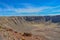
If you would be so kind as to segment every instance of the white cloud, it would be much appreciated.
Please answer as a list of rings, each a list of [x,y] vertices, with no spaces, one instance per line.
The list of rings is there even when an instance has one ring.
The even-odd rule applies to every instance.
[[[6,11],[13,11],[19,13],[30,13],[37,12],[41,12],[46,9],[51,8],[49,7],[44,6],[42,7],[34,7],[33,5],[25,3],[20,4],[26,7],[24,8],[18,8],[12,7],[8,5],[3,3],[3,5],[7,8],[3,9],[0,9],[0,13],[2,11],[6,12],[4,11],[8,12]]]
[[[13,11],[19,13],[29,13],[38,12],[42,12],[44,10],[50,8],[48,7],[30,7],[28,8],[9,8],[5,9],[7,8],[3,9],[0,9],[0,11]]]
[[[60,12],[59,8],[58,10],[54,10],[51,12]]]
[[[51,14],[47,14],[51,16],[60,15],[60,13],[56,14],[58,13],[54,14],[53,13]]]
[[[54,10],[56,8],[60,7],[60,6],[52,7],[51,6],[49,7],[49,6],[40,6],[40,7],[35,7],[29,4],[21,4],[25,6],[25,8],[15,8],[15,7],[11,7],[7,5],[7,6],[5,4],[6,8],[5,9],[0,8],[0,13],[2,11],[2,12],[12,11],[17,13],[39,13],[40,12],[43,12],[46,11],[45,13],[47,13],[47,15],[53,15],[53,12],[60,12],[60,9],[59,10]],[[44,14],[45,15],[44,13],[40,13],[40,14]],[[48,12],[50,12],[49,14]],[[50,14],[50,13],[52,13]],[[47,10],[47,11],[46,10]],[[49,10],[49,11],[48,11]],[[56,15],[57,15],[57,14]]]
[[[41,12],[46,9],[48,9],[48,7],[39,7],[37,8],[33,7],[35,8],[30,7],[29,8],[25,8],[21,9],[21,8],[15,10],[16,12],[23,13],[30,13],[37,12]]]

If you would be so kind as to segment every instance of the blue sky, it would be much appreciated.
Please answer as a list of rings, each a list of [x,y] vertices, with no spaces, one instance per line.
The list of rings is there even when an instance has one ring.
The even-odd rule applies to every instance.
[[[60,0],[0,0],[0,16],[42,16],[55,15],[60,15]]]

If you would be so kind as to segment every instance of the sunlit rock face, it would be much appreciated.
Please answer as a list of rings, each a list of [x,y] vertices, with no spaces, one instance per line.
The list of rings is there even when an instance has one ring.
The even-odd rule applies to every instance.
[[[34,35],[39,35],[44,37],[48,39],[49,40],[60,40],[60,16],[24,16],[26,17],[20,16],[12,16],[10,17],[0,17],[0,26],[10,28],[18,32],[22,32],[22,33],[26,32],[31,33]],[[0,39],[1,39],[1,38],[0,37]]]

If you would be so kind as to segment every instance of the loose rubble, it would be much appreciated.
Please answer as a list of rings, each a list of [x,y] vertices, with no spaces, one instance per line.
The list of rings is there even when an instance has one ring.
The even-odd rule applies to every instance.
[[[21,33],[8,28],[6,28],[0,27],[0,34],[3,39],[4,40],[45,40],[47,39],[42,36],[36,35],[34,35],[30,33]]]

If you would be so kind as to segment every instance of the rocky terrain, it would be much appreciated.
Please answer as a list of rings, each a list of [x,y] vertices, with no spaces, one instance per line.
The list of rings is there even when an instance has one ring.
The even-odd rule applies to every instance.
[[[48,40],[44,37],[39,35],[33,35],[29,33],[20,33],[13,30],[9,28],[0,27],[0,38],[1,36],[0,40]]]
[[[59,20],[60,16],[56,16],[48,17],[47,16],[43,17],[39,16],[35,17],[36,16],[30,17],[31,16],[27,17],[26,16],[24,17],[20,16],[22,17],[18,16],[13,16],[9,17],[0,17],[0,40],[60,40],[60,18]],[[54,19],[55,19],[55,20],[54,21]]]

